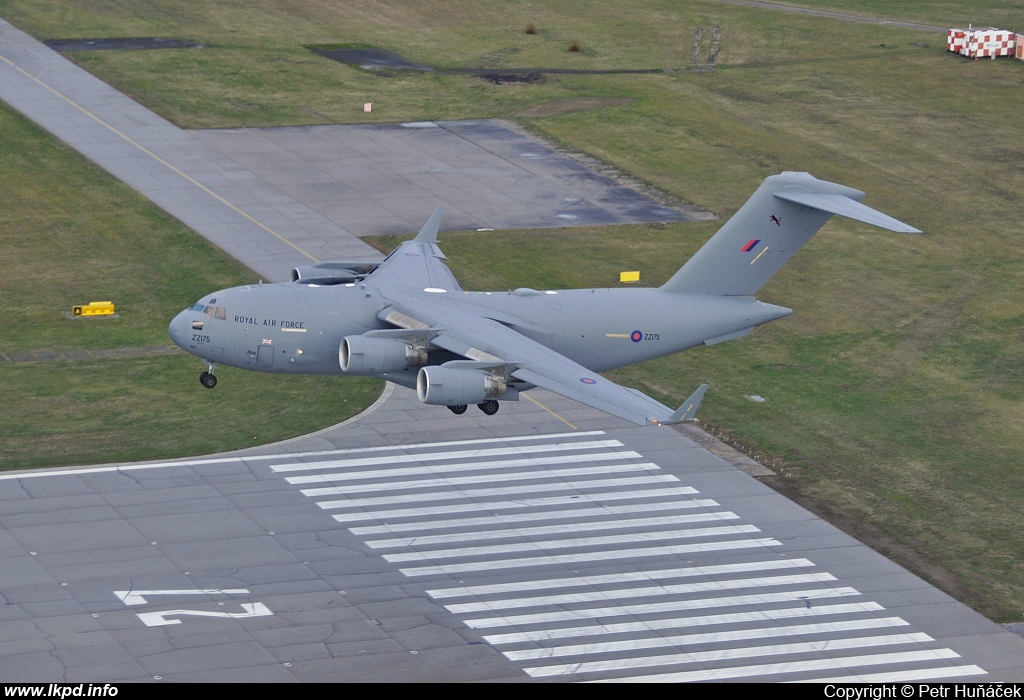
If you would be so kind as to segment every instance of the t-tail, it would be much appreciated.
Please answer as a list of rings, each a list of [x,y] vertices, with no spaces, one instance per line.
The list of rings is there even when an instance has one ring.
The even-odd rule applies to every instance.
[[[661,289],[668,292],[736,296],[752,296],[835,214],[897,232],[916,233],[920,231],[861,203],[865,193],[842,185],[821,180],[802,172],[784,172],[767,178],[743,206]]]

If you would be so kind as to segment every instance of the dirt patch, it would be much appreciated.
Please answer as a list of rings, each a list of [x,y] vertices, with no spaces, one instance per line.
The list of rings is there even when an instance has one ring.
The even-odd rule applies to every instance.
[[[129,38],[70,39],[61,39],[49,40],[42,42],[48,47],[58,52],[68,52],[102,50],[137,50],[200,48],[205,46],[194,41],[155,37],[131,37]]]
[[[324,46],[306,46],[307,49],[321,56],[344,64],[357,66],[365,70],[378,70],[391,69],[425,71],[434,71],[431,66],[413,63],[396,53],[387,50],[375,48],[336,48]]]
[[[698,71],[707,71],[715,69],[718,55],[720,51],[721,41],[721,28],[717,26],[712,27],[710,46],[708,47],[706,58],[702,59],[704,39],[704,26],[696,26],[694,33],[694,39],[690,59],[690,69]]]
[[[635,100],[628,98],[613,98],[582,97],[578,98],[566,98],[558,99],[532,107],[517,114],[517,116],[532,118],[539,118],[552,117],[577,112],[597,110],[612,107],[632,104]]]

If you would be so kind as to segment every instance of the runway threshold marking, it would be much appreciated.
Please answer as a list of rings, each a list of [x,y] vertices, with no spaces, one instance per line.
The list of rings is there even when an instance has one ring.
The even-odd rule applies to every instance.
[[[175,166],[84,107],[21,67],[5,56],[0,55],[0,59],[25,76],[75,108],[127,142],[169,169],[173,172],[256,225],[314,262],[319,262],[317,258],[258,220],[243,210]]]
[[[425,593],[531,677],[567,677],[592,681],[701,680],[762,677],[767,680],[805,680],[837,675],[844,681],[887,676],[922,680],[985,676],[984,668],[956,661],[960,655],[930,637],[804,557],[788,557],[781,543],[616,440],[585,439],[573,441],[562,435],[527,446],[499,445],[478,449],[430,449],[421,444],[366,463],[361,455],[331,460],[281,462],[270,467],[293,486],[332,481],[336,486],[299,490],[411,580],[424,582]]]

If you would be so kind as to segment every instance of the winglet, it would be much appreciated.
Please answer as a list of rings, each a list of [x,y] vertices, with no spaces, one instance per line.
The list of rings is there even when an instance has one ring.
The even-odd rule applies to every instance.
[[[661,422],[661,424],[674,424],[686,421],[696,421],[695,414],[705,393],[708,388],[708,384],[702,384],[672,415],[669,419]]]
[[[443,206],[438,206],[417,235],[415,240],[436,243],[443,210]]]

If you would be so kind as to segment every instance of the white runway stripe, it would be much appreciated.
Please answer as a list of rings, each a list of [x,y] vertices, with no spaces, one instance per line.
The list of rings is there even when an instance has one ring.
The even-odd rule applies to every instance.
[[[663,656],[650,656],[527,668],[523,670],[533,677],[541,677],[580,673],[616,671],[664,665],[678,665],[716,661],[817,652],[827,650],[831,653],[839,650],[860,649],[873,647],[927,642],[935,640],[925,633],[906,633],[870,637],[835,639],[812,642],[802,642],[778,645],[690,652]]]
[[[373,457],[367,457],[344,460],[330,460],[318,462],[282,464],[270,466],[273,471],[279,473],[326,469],[342,469],[378,465],[387,466],[412,462],[441,461],[490,457],[533,454],[547,452],[592,450],[613,448],[624,446],[617,440],[601,440],[594,441],[480,449],[443,452],[430,452],[411,454],[402,454]]]
[[[600,562],[677,554],[689,554],[705,552],[780,546],[779,542],[772,538],[724,541],[620,550],[612,550],[521,558],[429,566],[399,569],[403,574],[410,577],[443,574],[452,574],[476,571],[492,571],[504,569],[519,569],[538,566]]]
[[[985,670],[975,665],[957,666],[872,673],[865,674],[855,673],[838,677],[811,679],[804,679],[787,682],[794,683],[873,683],[896,682],[915,682],[972,676],[983,676],[988,674]]]
[[[715,507],[720,504],[711,499],[696,499],[682,502],[675,500],[658,503],[645,503],[620,506],[603,506],[587,508],[583,507],[566,510],[503,514],[469,518],[416,521],[375,526],[366,526],[349,528],[349,532],[356,535],[391,534],[395,533],[464,527],[508,524],[558,519],[566,519],[653,512],[658,511]],[[495,509],[517,507],[523,507],[518,501],[507,505],[496,504]],[[572,503],[579,503],[581,499],[572,499]],[[446,511],[438,511],[431,514],[441,514]]]
[[[690,645],[718,644],[727,642],[806,635],[813,635],[904,626],[910,624],[898,617],[842,621],[777,627],[765,627],[709,633],[670,636],[561,646],[555,647],[502,652],[508,659],[518,661],[586,655]],[[684,656],[683,661],[689,660]]]
[[[531,581],[517,581],[512,583],[494,584],[427,590],[427,594],[436,599],[484,595],[507,592],[524,592],[528,590],[543,590],[555,588],[593,586],[641,581],[654,581],[697,576],[714,576],[722,574],[744,573],[759,571],[812,567],[813,563],[806,559],[776,560],[749,562],[731,564],[632,572]]]
[[[673,498],[673,491],[680,494],[685,493],[677,489],[659,489],[630,490],[588,494],[584,496],[561,496],[526,498],[502,501],[488,501],[469,503],[455,503],[446,505],[422,508],[409,508],[363,513],[348,513],[336,514],[331,517],[340,522],[352,522],[373,519],[380,520],[407,517],[414,517],[474,512],[490,512],[504,510],[570,505],[585,506],[622,500],[639,500],[651,498]],[[677,504],[681,507],[712,507],[720,505],[715,501],[710,499],[685,499],[668,501],[667,504]],[[696,490],[691,489],[685,494],[697,494]],[[391,525],[384,525],[379,527],[387,528]],[[533,514],[526,512],[525,517]],[[503,517],[498,515],[489,517]],[[684,489],[689,487],[678,487]]]
[[[837,615],[868,613],[884,610],[882,606],[873,602],[858,603],[760,610],[737,613],[657,619],[640,622],[617,623],[565,628],[556,628],[483,636],[487,642],[494,645],[510,644],[524,642],[539,642],[589,636],[598,636],[706,626],[734,624]]]
[[[849,587],[816,589],[765,594],[757,594],[654,603],[647,603],[586,609],[527,614],[464,620],[467,625],[475,629],[490,627],[512,626],[530,624],[547,624],[553,622],[615,616],[656,614],[708,608],[792,602],[798,600],[815,600],[828,598],[861,596],[859,592]]]
[[[382,555],[385,560],[391,562],[428,561],[444,558],[457,558],[526,551],[559,549],[665,540],[760,532],[754,525],[739,525],[654,532],[631,533],[620,535],[575,538],[562,540],[544,540],[498,545],[431,550],[398,554]]]
[[[367,540],[365,543],[372,548],[377,549],[417,546],[455,542],[470,542],[491,539],[499,539],[549,534],[563,534],[569,528],[575,533],[591,532],[612,529],[670,525],[738,519],[738,515],[728,512],[716,512],[645,518],[621,519],[606,521],[575,523],[568,526],[564,524],[532,527],[512,527],[500,530],[477,531],[439,535],[417,536],[380,540]]]
[[[289,459],[328,456],[416,450],[427,450],[448,447],[456,447],[486,444],[522,442],[541,440],[557,440],[601,436],[605,431],[588,431],[530,435],[422,443],[353,448],[296,453],[259,455],[240,458],[244,461],[278,459]],[[237,461],[238,457],[231,460]]]
[[[508,469],[527,467],[540,467],[546,465],[592,463],[615,460],[637,459],[641,457],[638,453],[630,451],[578,455],[561,455],[546,457],[535,457],[512,460],[504,460],[458,463],[391,469],[308,475],[285,478],[287,482],[294,485],[370,479],[395,478],[407,476],[421,476],[463,472]]]
[[[640,464],[621,464],[521,472],[454,477],[442,477],[434,479],[421,479],[406,481],[385,481],[315,489],[302,489],[301,493],[309,497],[343,494],[445,487],[486,483],[497,483],[549,479],[557,479],[576,476],[590,476],[658,470],[658,466],[650,463]]]
[[[509,496],[513,494],[546,493],[561,491],[577,491],[583,489],[661,484],[665,487],[661,492],[664,496],[673,492],[681,495],[688,495],[698,493],[695,489],[688,487],[673,487],[669,485],[679,482],[677,478],[669,474],[656,474],[648,476],[613,478],[567,483],[550,483],[483,489],[471,489],[348,499],[344,500],[317,502],[318,506],[324,509],[351,507],[358,507],[415,502],[483,498],[495,496]],[[574,499],[575,502],[584,502],[591,496],[582,494]],[[344,489],[336,489],[337,492],[344,493]]]
[[[530,607],[598,602],[609,602],[623,599],[737,590],[747,588],[766,588],[776,586],[795,585],[830,582],[837,580],[833,575],[825,573],[784,576],[708,581],[684,584],[652,586],[628,589],[610,589],[564,594],[446,605],[445,609],[457,614],[464,614]]]
[[[774,663],[762,665],[737,667],[603,679],[592,682],[633,683],[641,682],[650,683],[672,683],[720,680],[834,669],[853,668],[863,666],[926,662],[952,658],[960,658],[958,654],[948,649],[868,655],[861,656]]]

